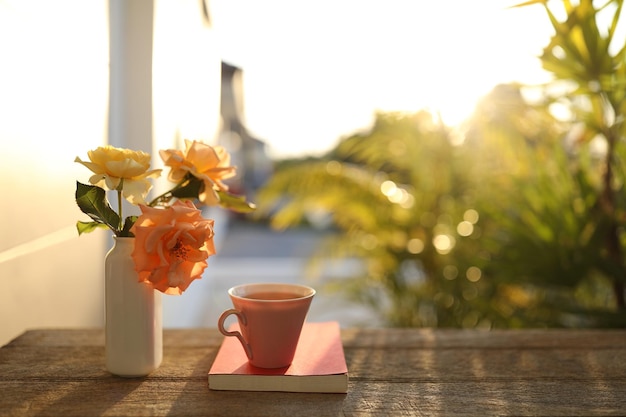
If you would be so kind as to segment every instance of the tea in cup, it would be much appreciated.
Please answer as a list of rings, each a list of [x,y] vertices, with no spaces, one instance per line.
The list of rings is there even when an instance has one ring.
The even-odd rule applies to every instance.
[[[228,292],[234,307],[223,312],[218,321],[218,328],[223,335],[237,337],[244,349],[251,365],[263,368],[280,368],[289,366],[292,362],[303,325],[313,297],[316,291],[311,287],[295,284],[268,283],[246,284],[233,287]],[[235,315],[238,319],[240,331],[229,331],[224,327],[225,321],[231,315]]]

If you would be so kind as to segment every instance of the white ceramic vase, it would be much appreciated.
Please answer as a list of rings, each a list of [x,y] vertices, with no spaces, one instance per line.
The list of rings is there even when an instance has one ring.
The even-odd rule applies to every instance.
[[[107,370],[113,374],[125,377],[138,377],[147,375],[158,368],[162,360],[162,313],[161,294],[150,286],[139,282],[131,255],[134,245],[134,237],[114,237],[114,245],[105,258],[105,350]]]

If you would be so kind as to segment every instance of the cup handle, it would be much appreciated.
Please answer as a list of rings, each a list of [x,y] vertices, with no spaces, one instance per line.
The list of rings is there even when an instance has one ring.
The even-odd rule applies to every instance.
[[[240,321],[243,325],[247,325],[247,321],[245,315],[241,312],[235,309],[230,309],[223,312],[220,316],[218,322],[218,328],[221,333],[226,336],[233,336],[237,337],[243,347],[248,358],[250,361],[252,358],[252,351],[249,344],[247,344],[242,335],[239,331],[227,331],[224,326],[225,319],[232,314],[236,315]]]

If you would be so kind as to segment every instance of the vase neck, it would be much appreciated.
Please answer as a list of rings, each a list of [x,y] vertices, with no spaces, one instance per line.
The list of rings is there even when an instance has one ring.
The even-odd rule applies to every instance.
[[[132,251],[134,247],[135,238],[133,237],[119,237],[115,236],[113,237],[114,241],[114,246],[112,247],[116,248],[120,250],[128,251]]]

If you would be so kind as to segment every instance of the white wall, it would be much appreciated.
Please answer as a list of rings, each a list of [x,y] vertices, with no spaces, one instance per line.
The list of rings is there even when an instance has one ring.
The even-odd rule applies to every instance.
[[[99,327],[103,325],[103,258],[110,244],[109,234],[102,230],[78,238],[73,225],[78,219],[86,219],[74,203],[75,180],[86,182],[89,176],[87,169],[73,162],[76,155],[86,159],[86,152],[107,142],[109,71],[108,0],[1,0],[0,5],[0,161],[1,194],[0,202],[0,346],[29,328],[54,327]],[[220,63],[210,29],[202,19],[200,2],[196,0],[156,0],[154,4],[153,131],[153,150],[174,146],[177,137],[213,140],[218,121]]]

